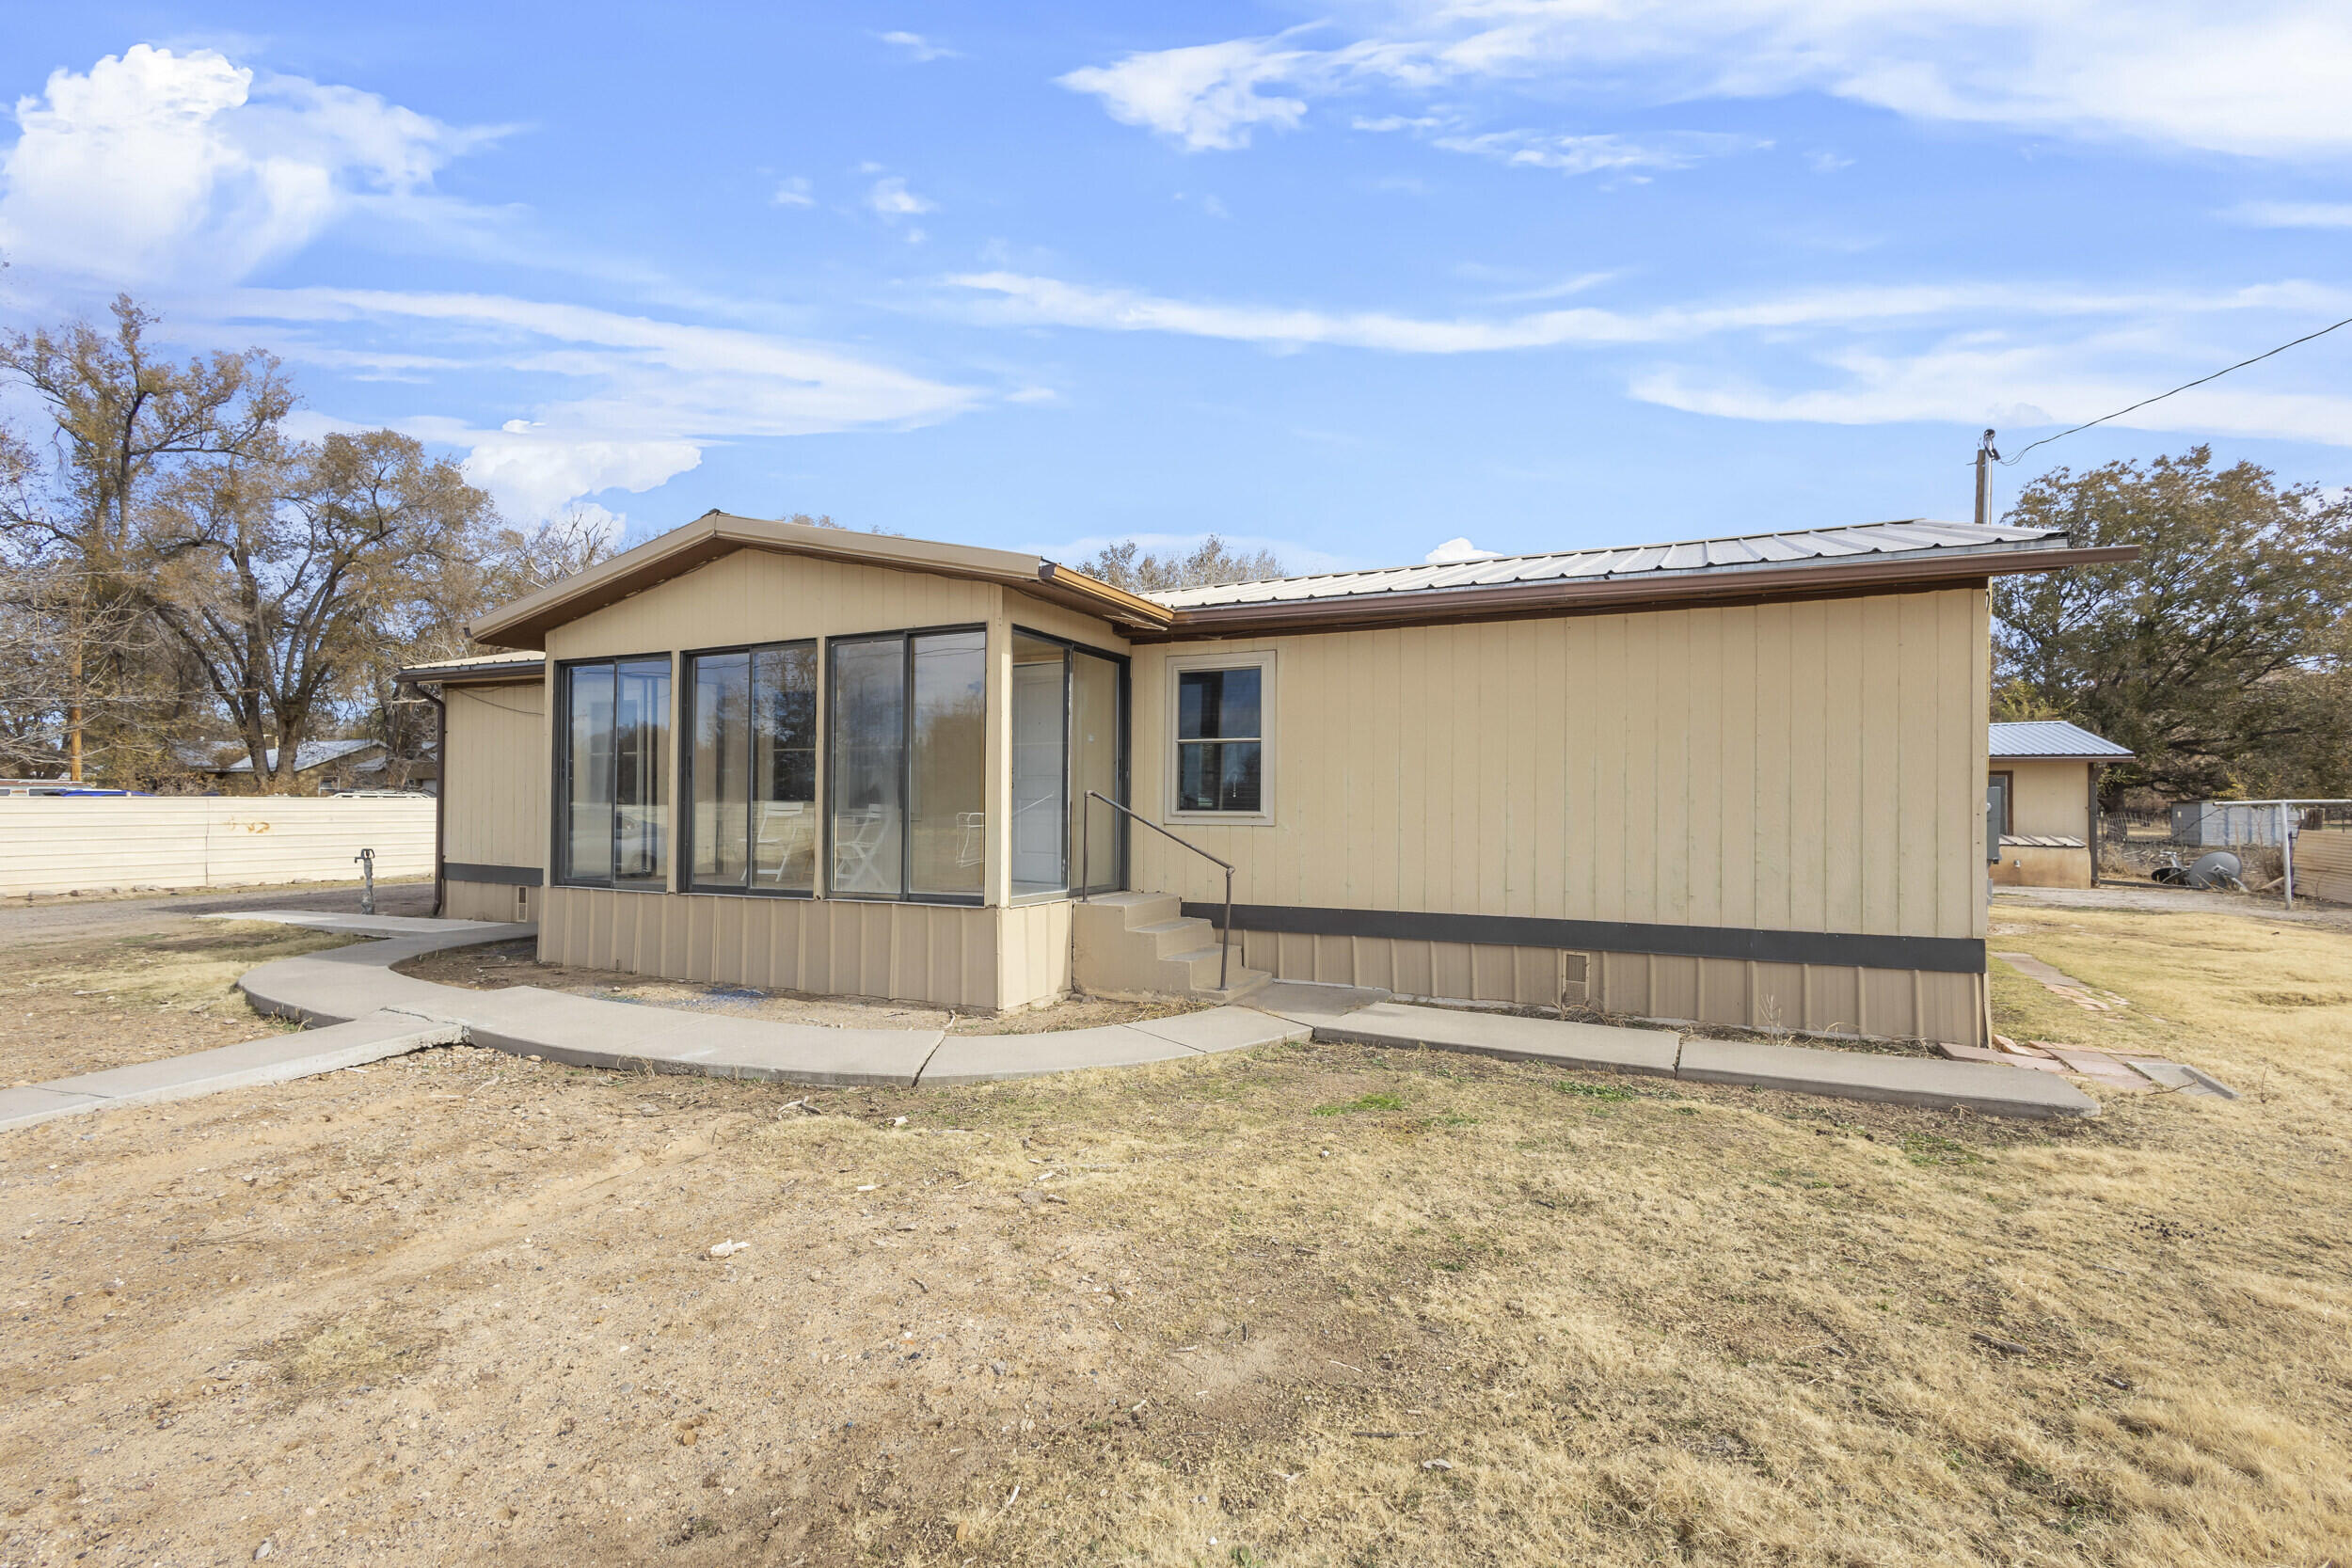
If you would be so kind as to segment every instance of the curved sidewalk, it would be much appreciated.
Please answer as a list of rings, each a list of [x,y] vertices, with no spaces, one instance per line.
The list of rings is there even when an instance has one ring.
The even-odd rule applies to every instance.
[[[2010,1117],[2096,1117],[2098,1102],[2053,1075],[2010,1066],[1685,1037],[1672,1031],[1600,1025],[1395,1004],[1380,991],[1276,981],[1239,1005],[1125,1024],[1039,1034],[950,1036],[940,1030],[847,1029],[694,1013],[524,987],[475,991],[395,974],[393,965],[434,951],[531,937],[533,926],[243,911],[221,918],[269,920],[381,938],[259,966],[237,982],[255,1009],[318,1027],[215,1051],[0,1093],[0,1130],[119,1104],[151,1102],[323,1072],[439,1044],[469,1043],[578,1066],[838,1085],[957,1085],[1154,1062],[1305,1039],[1449,1050],[1549,1064]]]

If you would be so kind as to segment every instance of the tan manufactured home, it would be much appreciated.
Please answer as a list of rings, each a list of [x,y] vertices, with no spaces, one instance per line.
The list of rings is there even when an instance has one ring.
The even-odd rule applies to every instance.
[[[1140,596],[1032,556],[711,515],[500,610],[472,629],[485,646],[525,651],[409,672],[446,704],[443,891],[450,914],[537,919],[544,958],[652,974],[1005,1009],[1081,989],[1242,993],[1267,974],[1441,998],[1597,1007],[1645,1016],[1977,1043],[1984,1037],[1988,578],[2112,558],[2042,531],[1914,522],[1313,577]],[[1229,866],[1235,947],[1230,974],[1218,968]]]

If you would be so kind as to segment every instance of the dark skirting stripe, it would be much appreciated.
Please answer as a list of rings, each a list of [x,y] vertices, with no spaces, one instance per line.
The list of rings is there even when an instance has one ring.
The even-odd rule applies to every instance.
[[[542,885],[544,879],[543,870],[534,867],[446,862],[441,869],[444,879],[451,881],[533,887]]]
[[[1359,937],[1743,960],[1967,974],[1985,972],[1985,945],[1977,939],[1835,933],[1449,913],[1236,904],[1233,926],[1244,932]],[[1184,902],[1184,914],[1221,923],[1224,906],[1214,902]]]

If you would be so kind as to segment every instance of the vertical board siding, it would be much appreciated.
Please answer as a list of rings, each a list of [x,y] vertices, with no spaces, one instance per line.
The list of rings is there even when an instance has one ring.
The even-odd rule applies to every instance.
[[[1048,1000],[1067,989],[1068,903],[1058,902],[1014,909],[632,893],[557,886],[540,890],[540,957],[547,962],[811,993],[861,995],[971,1009],[993,1009]]]
[[[1238,867],[1234,895],[1242,902],[1922,937],[1982,937],[1981,785],[1990,616],[1982,590],[1960,589],[1874,597],[1143,646],[1136,653],[1134,752],[1136,805]],[[1981,1038],[1981,976],[1625,955],[1597,955],[1582,987],[1610,1010],[1838,1034],[1890,1034],[1971,1041]],[[1217,653],[1274,651],[1272,824],[1169,820],[1166,659]],[[1375,984],[1406,994],[1548,1005],[1561,956],[1547,950],[1249,934],[1248,961],[1287,976]],[[1214,866],[1151,834],[1136,834],[1132,886],[1210,903],[1223,891]]]
[[[1931,937],[1979,936],[1974,846],[1985,721],[1978,703],[1986,628],[1981,590],[1959,590],[1804,603],[1144,646],[1136,655],[1134,750],[1136,807],[1239,866],[1234,895],[1241,902]],[[1166,659],[1218,652],[1275,651],[1273,823],[1235,825],[1169,817]],[[1223,895],[1215,867],[1152,834],[1135,835],[1135,886],[1206,902]]]
[[[461,863],[543,868],[548,847],[548,764],[544,684],[521,684],[479,688],[446,688],[448,754],[443,766],[445,859]]]

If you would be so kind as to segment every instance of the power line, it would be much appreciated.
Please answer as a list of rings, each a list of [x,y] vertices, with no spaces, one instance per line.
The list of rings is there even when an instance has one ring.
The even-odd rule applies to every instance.
[[[2031,450],[2118,418],[2201,385],[2352,324],[2352,316],[2233,365],[2097,419],[2030,444],[2011,456],[2000,460],[2004,466],[2014,466]]]

